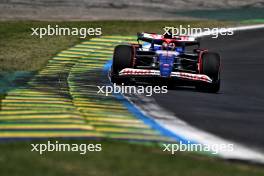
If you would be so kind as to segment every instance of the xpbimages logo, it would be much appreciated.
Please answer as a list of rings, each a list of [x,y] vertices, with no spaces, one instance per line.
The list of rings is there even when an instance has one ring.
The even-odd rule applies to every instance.
[[[47,141],[47,143],[37,144],[31,144],[31,151],[33,152],[37,152],[41,155],[45,152],[66,152],[64,151],[73,152],[79,152],[79,154],[85,154],[88,152],[97,152],[102,151],[102,145],[100,144],[70,144],[60,143],[57,141],[55,141],[55,143],[50,142],[52,141]]]
[[[179,143],[171,144],[163,144],[163,151],[165,152],[169,152],[173,155],[176,154],[177,151],[181,151],[196,152],[209,152],[213,154],[217,154],[220,152],[230,152],[234,151],[234,144],[228,143],[230,144],[221,143],[223,144],[210,144],[212,145],[207,144],[191,143],[189,140],[187,143],[183,143],[181,140]]]
[[[173,37],[182,36],[194,36],[198,34],[204,33],[204,35],[211,35],[213,39],[214,38],[218,38],[220,34],[220,36],[229,36],[234,35],[234,31],[233,28],[210,28],[206,27],[202,28],[198,27],[191,27],[191,25],[183,26],[184,25],[180,25],[177,27],[167,26],[163,28],[164,32],[163,35],[172,35]]]
[[[120,94],[118,93],[125,94],[146,94],[146,96],[152,96],[154,92],[156,94],[163,93],[167,93],[168,91],[167,86],[131,86],[127,86],[122,83],[122,85],[117,85],[115,82],[113,85],[103,86],[97,86],[98,90],[97,94],[105,94],[105,96],[109,96],[108,95],[113,93],[114,94]]]
[[[34,36],[39,36],[37,37],[42,38],[45,36],[54,36],[52,35],[59,36],[70,36],[70,35],[74,36],[78,36],[81,38],[85,38],[88,36],[98,36],[102,35],[102,30],[100,27],[96,28],[87,28],[83,27],[81,28],[71,27],[73,28],[65,27],[61,27],[58,25],[53,26],[49,25],[47,27],[35,28],[31,28],[32,32],[31,35]]]

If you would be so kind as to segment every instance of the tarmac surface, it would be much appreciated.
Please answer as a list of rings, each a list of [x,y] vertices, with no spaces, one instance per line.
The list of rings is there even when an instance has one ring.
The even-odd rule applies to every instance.
[[[159,105],[172,112],[178,117],[192,125],[206,131],[224,138],[232,140],[257,149],[264,150],[264,90],[264,52],[263,48],[264,44],[264,29],[259,30],[242,31],[238,31],[232,36],[224,36],[217,39],[207,38],[202,39],[202,48],[209,48],[209,50],[219,52],[221,56],[222,68],[221,78],[222,83],[220,92],[216,94],[198,92],[194,89],[190,88],[176,88],[170,91],[166,94],[155,94],[153,96]]]

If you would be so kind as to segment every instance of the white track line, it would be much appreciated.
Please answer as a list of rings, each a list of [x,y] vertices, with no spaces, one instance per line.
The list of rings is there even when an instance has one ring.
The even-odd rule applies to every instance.
[[[191,141],[195,141],[199,143],[209,145],[211,146],[217,144],[234,144],[234,151],[230,152],[226,151],[219,151],[219,156],[225,159],[232,159],[245,160],[253,162],[262,163],[264,164],[264,156],[263,152],[251,148],[241,144],[235,143],[232,141],[221,138],[215,135],[202,130],[192,126],[166,110],[161,107],[157,104],[153,98],[140,95],[123,95],[129,101],[144,114],[148,117],[151,117],[157,123],[161,126],[178,136],[181,136],[186,139]],[[264,23],[259,25],[233,27],[231,28],[235,31],[249,30],[256,29],[264,28]],[[209,35],[201,34],[195,35],[200,37]]]
[[[241,31],[246,30],[259,29],[264,28],[264,24],[259,24],[257,25],[252,25],[244,26],[234,27],[230,27],[235,31]]]
[[[251,30],[264,28],[264,24],[260,24],[256,25],[250,25],[246,26],[230,27],[225,27],[225,29],[230,29],[234,31],[238,31]],[[199,33],[193,36],[195,37],[199,37],[208,36],[213,34],[212,30],[211,32],[205,32]]]

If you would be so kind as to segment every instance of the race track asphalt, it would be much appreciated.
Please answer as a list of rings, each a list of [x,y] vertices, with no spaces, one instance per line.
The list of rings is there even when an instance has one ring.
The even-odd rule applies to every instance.
[[[153,96],[159,105],[172,112],[181,119],[198,128],[224,138],[264,151],[264,29],[257,29],[259,30],[238,31],[232,36],[224,36],[214,39],[208,37],[202,39],[202,48],[208,48],[209,50],[219,52],[222,60],[222,83],[220,92],[216,94],[198,92],[194,89],[190,88],[182,88],[178,87],[165,94],[157,94]]]

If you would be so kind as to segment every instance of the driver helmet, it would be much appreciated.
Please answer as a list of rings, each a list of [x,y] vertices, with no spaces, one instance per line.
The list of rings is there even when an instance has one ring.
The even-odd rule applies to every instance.
[[[176,45],[174,44],[176,43],[171,43],[163,42],[162,45],[162,49],[165,50],[175,50]]]

